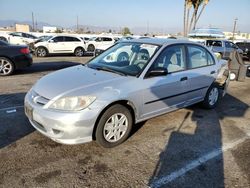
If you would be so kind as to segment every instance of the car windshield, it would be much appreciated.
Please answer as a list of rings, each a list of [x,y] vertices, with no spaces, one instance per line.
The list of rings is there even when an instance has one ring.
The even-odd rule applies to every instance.
[[[120,42],[122,43],[118,43],[90,61],[87,65],[88,67],[99,70],[112,72],[123,75],[138,76],[139,76],[144,69],[146,67],[150,60],[160,47],[161,46],[150,44],[141,43],[133,42]]]
[[[54,36],[42,36],[40,39],[40,41],[47,41],[53,37]]]

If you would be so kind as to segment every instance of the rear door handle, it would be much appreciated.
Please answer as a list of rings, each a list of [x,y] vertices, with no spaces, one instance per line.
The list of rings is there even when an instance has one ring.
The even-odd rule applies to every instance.
[[[188,80],[188,77],[183,77],[179,80],[182,81]]]
[[[210,74],[215,74],[216,72],[215,71],[211,71]]]

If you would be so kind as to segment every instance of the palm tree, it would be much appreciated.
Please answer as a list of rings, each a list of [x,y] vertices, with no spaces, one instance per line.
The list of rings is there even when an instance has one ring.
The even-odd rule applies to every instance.
[[[198,16],[195,20],[193,28],[194,30],[196,27],[196,25],[199,19],[205,8],[209,1],[210,0],[204,0],[203,3],[203,5],[201,11],[200,11]]]
[[[196,27],[196,25],[200,17],[209,1],[210,0],[185,0],[184,3],[184,36],[187,36],[187,33],[189,33],[191,29],[195,29]],[[193,13],[190,22],[189,21],[189,16],[191,7],[193,7]],[[199,12],[199,8],[200,8],[201,4],[203,4],[201,11]],[[198,15],[198,11],[199,13]]]
[[[192,6],[192,0],[185,0],[184,9],[184,23],[185,21],[184,26],[184,36],[187,36],[188,31],[189,31],[188,27],[189,19],[190,10]]]

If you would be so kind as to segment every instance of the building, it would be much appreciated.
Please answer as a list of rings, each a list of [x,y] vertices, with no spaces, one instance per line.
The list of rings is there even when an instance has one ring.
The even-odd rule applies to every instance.
[[[55,33],[57,31],[57,27],[45,26],[43,26],[43,33]]]
[[[27,24],[15,24],[15,31],[18,32],[26,32],[26,33],[30,32],[30,26]]]

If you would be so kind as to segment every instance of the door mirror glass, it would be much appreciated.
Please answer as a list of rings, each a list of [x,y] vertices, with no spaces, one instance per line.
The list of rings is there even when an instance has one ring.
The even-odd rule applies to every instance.
[[[156,68],[155,68],[151,70],[148,72],[148,76],[146,77],[153,77],[160,76],[164,76],[168,74],[168,70],[166,68],[162,67],[158,67]]]

